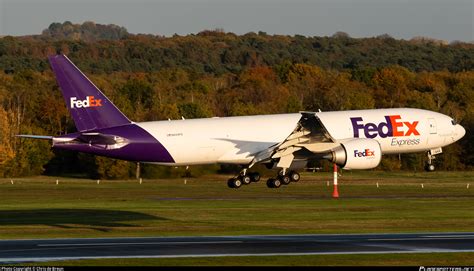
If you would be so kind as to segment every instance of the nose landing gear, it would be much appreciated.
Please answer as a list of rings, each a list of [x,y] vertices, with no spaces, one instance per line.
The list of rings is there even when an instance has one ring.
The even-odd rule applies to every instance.
[[[432,172],[436,170],[434,169],[436,169],[434,165],[429,162],[427,162],[425,166],[425,171]]]
[[[432,150],[431,150],[427,152],[428,161],[427,162],[425,165],[425,170],[429,172],[435,171],[435,165],[433,164],[433,160],[436,158],[435,155],[441,153],[442,153],[442,149],[440,148]]]

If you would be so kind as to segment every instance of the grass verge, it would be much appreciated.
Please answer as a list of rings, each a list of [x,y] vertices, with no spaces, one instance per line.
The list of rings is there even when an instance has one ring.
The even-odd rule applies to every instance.
[[[327,186],[331,173],[305,174],[299,183],[276,189],[268,189],[263,181],[236,190],[227,188],[226,177],[216,176],[187,179],[185,184],[184,179],[162,180],[145,180],[142,185],[133,180],[125,181],[101,181],[99,185],[95,180],[61,179],[56,186],[56,178],[43,177],[11,180],[0,179],[1,202],[0,209],[0,239],[83,237],[228,235],[267,234],[366,233],[399,232],[453,232],[472,231],[474,223],[474,187],[467,188],[468,183],[474,184],[474,172],[444,173],[397,173],[362,172],[344,174],[340,179],[340,199],[331,199],[332,186]]]
[[[295,256],[261,257],[257,256],[251,257],[214,257],[192,258],[177,258],[171,259],[153,258],[139,259],[135,258],[125,259],[76,260],[72,261],[62,261],[41,263],[34,265],[55,266],[408,266],[470,266],[474,265],[474,253],[402,253],[398,254],[362,254],[340,255],[323,255]]]

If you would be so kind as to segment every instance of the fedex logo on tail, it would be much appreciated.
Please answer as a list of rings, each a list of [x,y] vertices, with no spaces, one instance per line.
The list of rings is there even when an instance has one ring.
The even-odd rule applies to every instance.
[[[94,96],[87,96],[85,100],[78,100],[77,97],[71,97],[70,100],[70,107],[73,108],[81,108],[94,107],[98,107],[102,106],[102,100],[100,99],[95,99]]]
[[[408,122],[401,121],[401,115],[390,115],[384,117],[386,122],[381,122],[377,124],[373,123],[363,123],[363,117],[356,117],[350,118],[352,124],[354,137],[359,139],[361,130],[362,130],[366,138],[374,138],[378,136],[382,138],[391,137],[409,136],[412,135],[416,136],[421,134],[417,130],[418,121]]]

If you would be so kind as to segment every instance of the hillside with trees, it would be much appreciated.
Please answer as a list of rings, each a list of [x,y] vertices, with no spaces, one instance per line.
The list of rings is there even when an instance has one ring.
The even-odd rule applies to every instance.
[[[394,39],[386,35],[370,38],[355,39],[340,33],[331,37],[315,37],[268,35],[262,32],[237,35],[220,30],[204,31],[194,35],[168,37],[130,34],[123,28],[115,26],[102,26],[89,22],[79,25],[66,22],[62,24],[54,23],[40,35],[23,37],[0,37],[0,176],[18,176],[42,174],[85,174],[90,177],[113,178],[126,178],[133,175],[135,164],[115,160],[68,152],[53,152],[48,142],[17,139],[13,135],[20,134],[60,135],[75,130],[47,60],[47,56],[59,52],[67,54],[91,79],[130,119],[137,121],[224,116],[297,112],[301,110],[318,111],[397,107],[411,107],[427,109],[450,115],[466,128],[467,134],[463,140],[446,148],[436,161],[440,170],[473,170],[474,163],[474,45],[467,43],[446,44],[426,39],[407,41]],[[425,153],[383,158],[380,170],[422,170]],[[170,169],[149,166],[144,168],[144,173],[152,177],[168,174]]]
[[[47,29],[43,30],[42,34],[37,38],[43,38],[48,41],[54,40],[58,41],[65,40],[91,42],[102,40],[119,40],[125,38],[129,35],[128,31],[123,27],[111,24],[107,25],[97,24],[93,22],[89,21],[85,22],[82,24],[73,24],[68,21],[61,23],[52,23]]]

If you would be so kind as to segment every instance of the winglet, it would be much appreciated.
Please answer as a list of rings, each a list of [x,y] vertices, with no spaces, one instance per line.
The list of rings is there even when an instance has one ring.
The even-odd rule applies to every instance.
[[[124,125],[132,122],[121,112],[65,55],[55,55],[48,58],[61,90],[68,109],[72,116],[78,131],[86,131]]]

